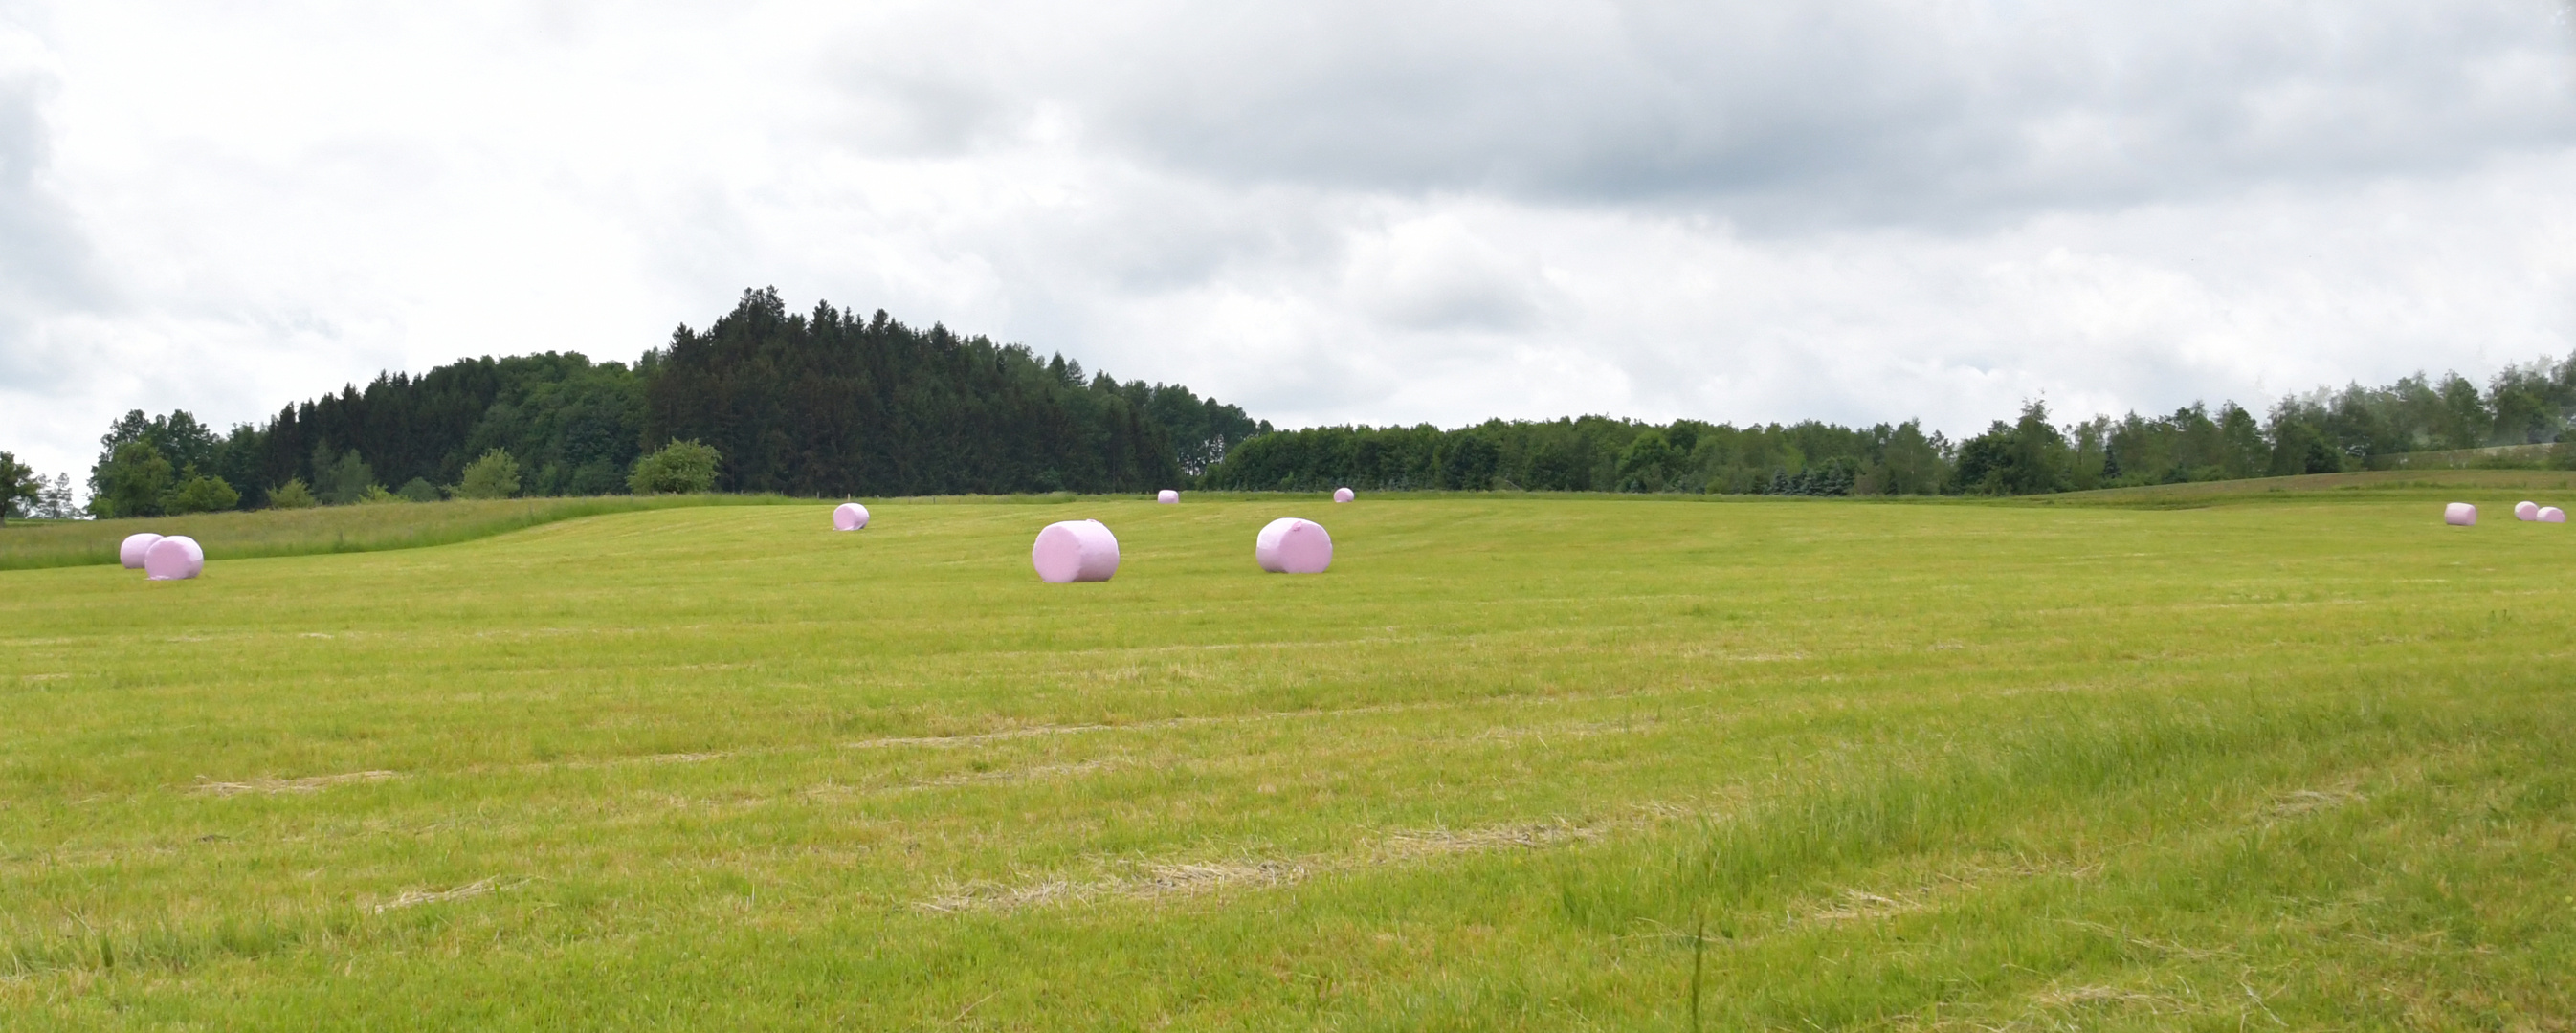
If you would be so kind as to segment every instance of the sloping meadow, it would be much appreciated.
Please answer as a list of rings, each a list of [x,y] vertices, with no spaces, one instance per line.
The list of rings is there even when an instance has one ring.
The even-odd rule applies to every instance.
[[[0,530],[0,570],[116,564],[120,541],[137,532],[188,535],[206,545],[220,560],[407,549],[459,543],[544,524],[602,514],[712,505],[811,504],[774,495],[685,495],[563,497],[395,503],[101,520],[18,522]]]
[[[2576,724],[2567,627],[2576,548],[2565,527],[2502,521],[2449,529],[2418,499],[2322,498],[2198,509],[1466,497],[1388,500],[1188,497],[1183,503],[874,504],[866,531],[832,532],[828,505],[698,508],[592,516],[442,548],[211,563],[202,580],[155,584],[100,567],[0,572],[0,1027],[41,1028],[1967,1028],[2549,1027],[2576,1008],[2564,986],[2576,939],[2568,866]],[[1123,562],[1108,583],[1045,585],[1028,567],[1037,528],[1086,517],[1116,530]],[[1286,515],[1325,522],[1337,551],[1325,575],[1266,575],[1253,563],[1253,534]]]

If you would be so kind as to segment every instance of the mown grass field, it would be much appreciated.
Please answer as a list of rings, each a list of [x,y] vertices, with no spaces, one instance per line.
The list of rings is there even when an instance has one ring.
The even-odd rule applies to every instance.
[[[1061,506],[878,503],[869,531],[832,534],[825,505],[679,509],[595,516],[433,549],[211,562],[203,580],[162,584],[101,566],[0,574],[0,1028],[1624,1029],[2567,1029],[2576,1010],[2576,637],[2576,536],[2509,518],[2510,495],[2452,486],[2487,519],[2455,530],[2412,493],[2305,492],[2210,508],[1508,498],[1081,501]],[[1125,565],[1109,584],[1041,585],[1026,562],[1038,526],[1075,515],[1102,518],[1121,536]],[[1264,576],[1251,563],[1253,533],[1281,514],[1325,521],[1339,548],[1328,575]]]

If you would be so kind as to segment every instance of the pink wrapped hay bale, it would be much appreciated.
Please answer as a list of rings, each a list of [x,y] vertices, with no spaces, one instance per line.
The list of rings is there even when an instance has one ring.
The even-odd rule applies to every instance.
[[[1161,504],[1176,504],[1179,500],[1179,493],[1175,490],[1165,489],[1158,492],[1156,501]]]
[[[1044,582],[1051,583],[1094,582],[1107,581],[1113,576],[1119,564],[1119,546],[1114,534],[1096,520],[1060,522],[1048,525],[1037,536],[1032,553],[1033,566]]]
[[[124,539],[120,546],[119,555],[122,566],[127,569],[144,569],[146,551],[155,543],[162,540],[162,535],[146,532],[131,535]]]
[[[1256,539],[1256,560],[1263,570],[1275,573],[1322,573],[1329,567],[1332,557],[1332,543],[1329,535],[1320,524],[1297,518],[1280,518],[1265,526]]]
[[[1333,494],[1333,500],[1337,503],[1349,503],[1355,498],[1354,492],[1346,487],[1339,487]]]
[[[155,542],[145,551],[144,568],[150,581],[191,579],[200,575],[204,566],[204,554],[202,549],[193,539],[186,536],[169,536]]]
[[[2526,500],[2516,504],[2513,511],[2517,519],[2526,522],[2534,521],[2538,519],[2540,507],[2534,502]]]
[[[2538,510],[2536,517],[2537,522],[2564,524],[2567,518],[2563,509],[2555,506],[2547,506]]]
[[[2474,526],[2477,519],[2476,506],[2465,503],[2451,503],[2446,505],[2444,516],[2445,523],[2454,526]]]
[[[869,511],[862,505],[853,502],[842,504],[835,508],[833,515],[834,528],[839,531],[853,531],[862,529],[867,526],[869,519]]]

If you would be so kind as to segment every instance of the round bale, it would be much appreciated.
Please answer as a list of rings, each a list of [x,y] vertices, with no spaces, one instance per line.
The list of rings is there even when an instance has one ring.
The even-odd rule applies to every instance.
[[[866,507],[854,502],[842,504],[835,508],[833,515],[834,528],[839,531],[855,531],[867,526],[870,514]]]
[[[1176,504],[1179,500],[1179,494],[1176,490],[1165,489],[1158,492],[1156,501],[1161,504]]]
[[[2519,521],[2537,521],[2540,508],[2537,503],[2526,500],[2517,503],[2514,508],[2514,514]]]
[[[2477,511],[2475,505],[2454,502],[2446,505],[2444,516],[2445,523],[2454,526],[2474,526],[2477,519]]]
[[[1321,525],[1300,518],[1280,518],[1266,525],[1256,538],[1256,561],[1263,570],[1275,573],[1322,573],[1330,566],[1333,546],[1329,535]]]
[[[146,551],[143,565],[150,581],[194,579],[203,571],[204,555],[202,548],[192,538],[185,536],[169,536],[156,541]]]
[[[1349,503],[1355,498],[1354,492],[1346,487],[1339,487],[1333,494],[1333,500],[1337,503]]]
[[[161,540],[163,536],[155,533],[144,532],[131,535],[125,538],[120,546],[119,553],[122,566],[127,569],[144,569],[146,551],[155,543]]]
[[[2535,519],[2539,522],[2565,524],[2567,517],[2565,511],[2559,507],[2553,506],[2540,508]]]
[[[1055,522],[1041,530],[1033,546],[1032,563],[1042,580],[1049,583],[1093,582],[1108,581],[1119,565],[1119,548],[1117,540],[1110,530],[1095,520]]]

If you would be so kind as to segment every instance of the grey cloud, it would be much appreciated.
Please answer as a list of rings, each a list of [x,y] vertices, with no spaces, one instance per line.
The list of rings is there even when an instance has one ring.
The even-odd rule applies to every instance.
[[[32,392],[42,390],[72,374],[70,358],[42,344],[38,328],[54,315],[100,308],[109,295],[94,267],[94,258],[71,210],[47,187],[43,175],[50,161],[50,133],[39,105],[53,83],[34,73],[0,73],[0,387]]]
[[[1126,376],[1185,383],[1279,421],[1442,422],[1597,411],[1658,418],[1896,420],[1967,431],[2042,393],[2067,412],[2172,405],[2316,383],[2567,351],[2576,173],[2567,26],[2540,0],[2053,4],[1950,0],[1773,3],[1041,4],[603,4],[566,0],[313,18],[216,16],[177,0],[151,16],[59,0],[61,104],[42,75],[0,81],[0,364],[0,424],[67,428],[66,463],[119,411],[180,405],[223,422],[399,364],[415,370],[464,354],[569,347],[621,358],[722,312],[746,285],[1021,342]],[[296,107],[306,81],[340,82],[348,103]],[[39,365],[79,392],[26,393]],[[155,380],[155,368],[226,372]]]
[[[2115,206],[2230,190],[2253,183],[2444,173],[2499,154],[2576,144],[2565,19],[2542,0],[2497,0],[2443,5],[2347,4],[1927,5],[1889,1],[1857,4],[1423,4],[1175,5],[1056,21],[1024,9],[972,25],[944,24],[940,63],[857,75],[854,87],[887,126],[948,126],[950,148],[1006,137],[1045,104],[1063,104],[1095,138],[1151,162],[1229,181],[1288,181],[1339,189],[1490,192],[1557,203],[1674,202],[1722,206],[1728,216],[1756,224],[1817,220],[1936,222],[2056,206]]]
[[[1434,219],[1400,227],[1354,256],[1347,273],[1348,289],[1366,311],[1387,326],[1410,331],[1509,331],[1527,329],[1537,322],[1548,290],[1534,263],[1488,241],[1451,219]]]
[[[935,74],[869,65],[841,78],[848,90],[834,120],[838,135],[870,153],[906,156],[956,155],[1007,137],[1029,113],[1025,106],[1016,106],[984,84],[962,81]]]
[[[1049,213],[1050,219],[1002,227],[983,241],[985,251],[1027,265],[1068,263],[1081,289],[1147,296],[1249,271],[1312,268],[1340,262],[1344,250],[1337,223],[1348,215],[1335,200],[1297,189],[1222,190],[1187,179],[1124,177],[1093,185],[1079,205]]]

